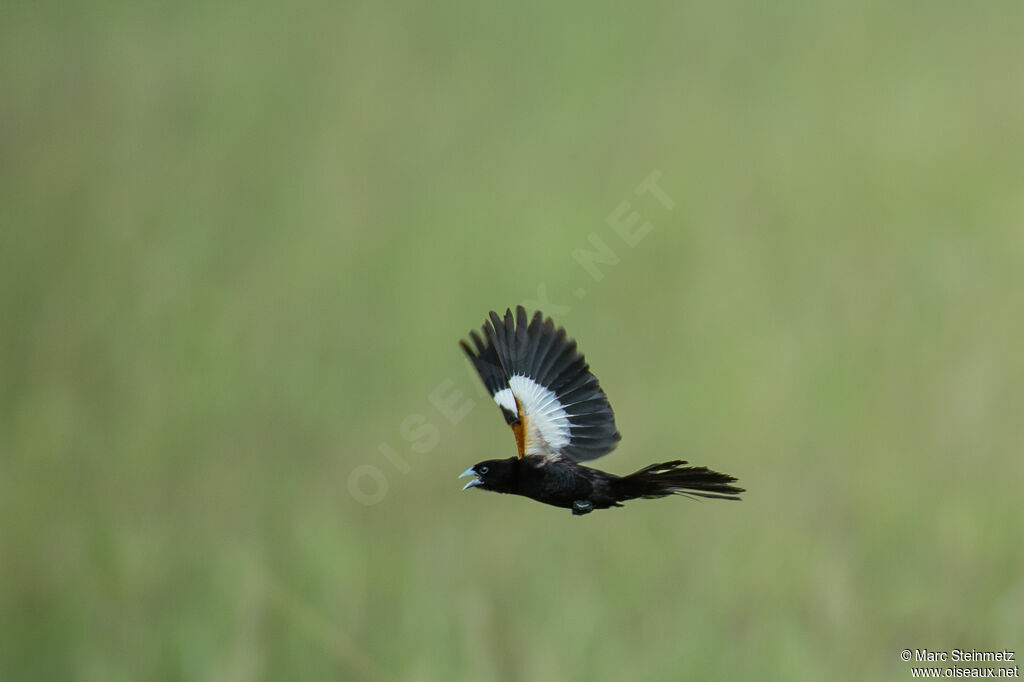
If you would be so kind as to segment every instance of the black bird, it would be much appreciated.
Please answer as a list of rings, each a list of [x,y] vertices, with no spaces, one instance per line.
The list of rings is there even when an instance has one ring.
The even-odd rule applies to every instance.
[[[620,438],[608,400],[577,346],[562,329],[537,310],[528,324],[524,307],[518,306],[515,316],[507,309],[503,320],[496,312],[491,312],[480,334],[469,332],[473,345],[459,341],[513,431],[518,449],[518,457],[480,462],[459,476],[476,476],[463,489],[476,487],[497,492],[521,495],[554,506],[571,509],[574,515],[586,514],[596,509],[622,506],[621,502],[638,498],[657,498],[675,494],[737,501],[744,489],[731,485],[736,478],[704,467],[689,467],[682,459],[650,465],[624,478],[580,465],[614,450]]]

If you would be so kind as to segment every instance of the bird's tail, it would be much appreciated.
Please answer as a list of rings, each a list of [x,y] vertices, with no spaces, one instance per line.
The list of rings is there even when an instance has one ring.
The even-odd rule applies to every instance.
[[[679,459],[674,461],[651,465],[625,477],[620,478],[616,483],[621,500],[640,498],[658,498],[674,494],[687,495],[718,499],[739,500],[739,495],[744,489],[731,485],[737,478],[702,467],[683,466],[688,463]]]

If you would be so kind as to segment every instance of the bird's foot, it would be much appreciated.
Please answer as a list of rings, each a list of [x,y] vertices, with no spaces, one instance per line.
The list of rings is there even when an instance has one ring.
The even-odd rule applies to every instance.
[[[593,511],[594,507],[592,503],[588,500],[574,500],[572,508],[572,515],[584,515]]]

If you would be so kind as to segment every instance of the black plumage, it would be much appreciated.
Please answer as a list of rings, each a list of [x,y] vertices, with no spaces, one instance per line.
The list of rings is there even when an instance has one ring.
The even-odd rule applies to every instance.
[[[462,474],[476,478],[465,486],[520,495],[581,514],[618,505],[629,499],[662,497],[673,494],[735,500],[744,490],[732,485],[736,478],[702,467],[690,467],[682,459],[651,465],[623,478],[579,464],[611,452],[621,438],[608,399],[577,346],[561,328],[537,311],[529,322],[523,306],[518,306],[515,315],[508,309],[503,317],[492,311],[482,327],[482,335],[470,331],[470,343],[459,342],[514,432],[519,457],[481,462]]]

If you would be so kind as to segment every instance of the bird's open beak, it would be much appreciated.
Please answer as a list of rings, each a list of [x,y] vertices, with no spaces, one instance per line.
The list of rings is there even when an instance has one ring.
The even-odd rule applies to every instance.
[[[473,480],[467,483],[462,490],[482,485],[482,481],[478,477]],[[477,474],[472,467],[460,474],[458,478],[462,478],[468,476],[477,476]]]

